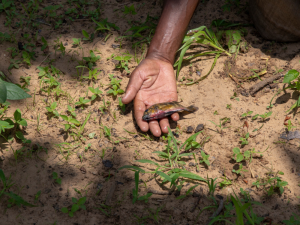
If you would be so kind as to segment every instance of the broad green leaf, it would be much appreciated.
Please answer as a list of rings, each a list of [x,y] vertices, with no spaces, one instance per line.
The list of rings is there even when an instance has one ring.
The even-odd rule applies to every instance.
[[[14,113],[14,118],[17,122],[18,121],[21,119],[21,113],[20,109],[16,109],[16,111]]]
[[[84,210],[86,210],[86,206],[84,205],[80,205],[80,209],[81,208]]]
[[[233,152],[236,154],[240,153],[240,149],[238,147],[234,147],[236,148],[233,148]]]
[[[73,213],[77,211],[79,209],[79,205],[77,204],[73,204],[71,209],[71,213],[72,211]]]
[[[289,83],[295,79],[299,76],[299,72],[297,70],[291,69],[293,70],[289,70],[285,75],[283,81],[283,83]]]
[[[17,131],[16,133],[16,137],[22,140],[26,139],[25,138],[22,132],[21,131]]]
[[[60,117],[66,121],[68,121],[68,116],[64,115],[60,115]]]
[[[76,204],[77,203],[77,199],[73,197],[72,198],[72,202]]]
[[[236,157],[236,162],[241,162],[244,158],[244,156],[240,153],[238,153]]]
[[[15,84],[3,81],[1,81],[5,84],[7,91],[7,99],[12,100],[22,100],[20,99],[30,98],[31,96],[23,90],[23,89],[16,85]]]
[[[77,204],[79,205],[83,205],[85,202],[86,201],[86,197],[83,197],[79,199]]]
[[[4,173],[2,169],[0,169],[0,179],[1,179],[4,186],[6,186],[6,178]]]
[[[1,79],[0,80],[0,103],[2,104],[6,101],[7,97],[7,90],[5,85]]]
[[[84,30],[82,30],[82,34],[83,34],[85,38],[89,39],[89,34]]]
[[[22,120],[18,121],[18,125],[19,124],[23,126],[27,126],[27,121],[24,119],[20,119]]]
[[[79,121],[73,118],[71,118],[70,117],[69,122],[74,124],[76,125],[79,125],[81,123]]]

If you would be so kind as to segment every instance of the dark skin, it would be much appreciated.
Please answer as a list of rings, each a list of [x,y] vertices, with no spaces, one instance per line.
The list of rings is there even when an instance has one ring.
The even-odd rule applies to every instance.
[[[168,118],[164,118],[159,121],[156,120],[148,122],[142,120],[142,117],[145,110],[154,104],[165,102],[178,101],[176,82],[173,66],[175,58],[175,55],[183,40],[189,22],[198,4],[199,0],[165,0],[163,11],[153,38],[147,53],[146,57],[131,74],[129,82],[124,96],[122,100],[123,104],[127,104],[134,100],[134,115],[138,125],[143,132],[151,131],[154,136],[159,137],[162,133],[168,133],[169,122]],[[173,121],[179,121],[179,113],[174,113],[171,117]]]

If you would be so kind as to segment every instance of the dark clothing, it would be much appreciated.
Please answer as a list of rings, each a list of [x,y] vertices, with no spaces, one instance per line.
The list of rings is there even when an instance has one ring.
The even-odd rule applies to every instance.
[[[250,12],[256,28],[259,32],[265,39],[284,42],[300,41],[300,0],[249,0]]]

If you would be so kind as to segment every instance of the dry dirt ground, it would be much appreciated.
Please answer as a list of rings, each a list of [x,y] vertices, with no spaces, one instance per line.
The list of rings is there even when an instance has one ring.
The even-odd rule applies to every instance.
[[[37,30],[30,30],[4,26],[6,19],[4,12],[0,16],[0,32],[15,33],[16,41],[12,43],[4,42],[0,43],[0,71],[4,72],[12,82],[20,83],[20,76],[31,77],[30,94],[36,97],[12,102],[5,116],[12,117],[17,107],[22,111],[22,117],[27,118],[28,126],[23,131],[25,138],[31,140],[32,144],[23,144],[19,141],[14,140],[8,143],[1,139],[0,167],[8,178],[10,175],[14,185],[9,189],[37,207],[17,207],[7,208],[7,197],[2,197],[0,202],[1,216],[1,225],[16,224],[92,224],[194,224],[205,224],[215,209],[205,210],[198,219],[199,210],[214,204],[207,196],[209,190],[207,184],[188,180],[181,189],[181,196],[195,183],[200,183],[192,192],[201,194],[200,199],[194,194],[178,200],[174,194],[166,195],[153,194],[147,203],[140,201],[132,204],[132,190],[134,186],[134,172],[127,170],[117,170],[124,165],[136,165],[148,171],[155,169],[153,165],[137,163],[136,159],[150,159],[159,163],[165,163],[152,152],[164,150],[167,143],[161,138],[155,138],[149,133],[143,134],[136,128],[132,113],[132,104],[127,105],[125,115],[120,111],[117,99],[105,94],[108,90],[109,74],[121,80],[121,88],[125,90],[128,80],[124,73],[115,68],[117,63],[109,58],[112,54],[116,56],[128,51],[131,55],[135,54],[131,40],[125,39],[120,43],[116,38],[124,35],[126,30],[130,28],[129,21],[144,21],[148,14],[154,17],[160,15],[162,3],[158,0],[146,1],[133,1],[137,14],[124,16],[122,12],[125,5],[132,5],[126,1],[102,0],[100,8],[102,17],[120,27],[119,31],[112,30],[110,37],[105,41],[106,33],[97,35],[92,42],[84,42],[81,49],[72,46],[72,38],[83,38],[82,32],[84,28],[90,35],[95,29],[95,24],[89,19],[66,20],[58,29],[44,24],[39,24]],[[177,139],[183,142],[191,135],[185,132],[188,126],[204,125],[204,131],[196,138],[199,143],[209,136],[209,140],[203,145],[204,152],[210,155],[210,167],[199,164],[200,170],[196,168],[193,157],[187,158],[185,169],[204,177],[217,178],[218,183],[225,174],[232,183],[222,188],[218,186],[215,193],[225,198],[234,192],[239,193],[241,188],[250,192],[251,199],[263,203],[254,209],[258,216],[272,219],[274,224],[280,224],[294,213],[299,215],[300,177],[299,141],[295,139],[288,142],[278,137],[285,131],[284,121],[287,111],[295,101],[296,97],[289,91],[280,94],[274,98],[274,107],[269,110],[273,112],[269,119],[263,122],[260,118],[252,121],[250,116],[242,121],[240,115],[248,111],[253,111],[252,115],[265,113],[272,97],[282,85],[282,77],[276,85],[266,87],[257,93],[255,97],[245,94],[243,88],[247,89],[259,81],[258,79],[245,80],[241,86],[236,84],[228,75],[225,66],[229,59],[225,54],[219,58],[211,74],[198,84],[187,86],[178,81],[178,97],[186,107],[192,104],[200,108],[196,113],[187,115],[176,123],[171,124],[172,131],[176,132]],[[300,69],[299,57],[300,43],[278,43],[263,40],[252,25],[244,27],[248,31],[245,39],[249,45],[248,52],[238,54],[232,70],[238,76],[239,72],[252,76],[251,69],[268,70],[262,79],[273,76],[278,69],[283,69],[282,75],[291,69]],[[86,140],[76,144],[72,137],[63,132],[64,127],[62,118],[50,118],[45,107],[54,102],[58,103],[56,110],[61,114],[66,114],[67,105],[74,107],[74,103],[81,97],[92,96],[87,90],[93,85],[103,91],[100,99],[88,104],[84,109],[76,108],[77,119],[82,124],[90,112],[91,115],[84,129],[83,135]],[[190,23],[189,28],[195,28],[203,25],[210,26],[212,20],[219,18],[251,25],[246,3],[242,1],[242,9],[235,8],[230,12],[224,12],[221,7],[225,1],[209,0],[200,3]],[[48,42],[49,50],[44,53],[40,47],[36,47],[36,58],[29,67],[22,63],[19,69],[8,70],[11,56],[7,49],[11,47],[18,48],[18,42],[28,43],[33,40],[22,38],[21,34],[37,32],[39,41],[43,36]],[[58,80],[64,93],[59,97],[40,91],[40,82],[37,67],[51,64],[63,72]],[[90,49],[100,58],[94,68],[99,68],[101,72],[96,82],[82,81],[78,80],[76,67],[83,54],[88,57]],[[251,170],[245,165],[246,172],[240,177],[230,171],[238,165],[231,159],[233,147],[239,147],[243,150],[252,149],[264,151],[263,156],[254,158],[251,164]],[[252,185],[252,183],[272,172],[282,171],[281,179],[288,182],[282,195],[276,193],[268,198],[265,191]],[[198,58],[190,64],[185,65],[180,72],[179,81],[182,77],[196,79],[208,72],[213,61],[213,58]],[[140,174],[139,195],[145,195],[149,189],[159,190],[170,188],[160,184],[161,179],[151,179],[154,175]],[[72,197],[81,198],[76,189],[86,198],[86,211],[80,210],[75,213],[73,218],[61,212],[61,208],[72,206]],[[43,1],[40,7],[58,4],[64,5],[56,14],[61,14],[76,4],[65,1]],[[229,117],[230,121],[222,132],[217,132],[218,128],[210,120],[216,123],[223,117]],[[242,125],[248,120],[250,137],[249,144],[241,148],[240,138],[247,133],[247,128]],[[55,53],[54,46],[58,39],[66,47],[66,54]],[[109,112],[102,113],[98,108],[103,105],[102,99],[110,101]],[[296,111],[290,119],[296,130],[300,127]],[[128,64],[131,72],[139,64],[132,58]],[[112,129],[111,140],[104,135],[104,126]],[[61,184],[56,184],[51,176],[55,171],[61,179]],[[136,54],[141,58],[144,51],[139,48]],[[38,191],[42,191],[37,201],[33,200]],[[200,149],[195,149],[196,156],[200,158]],[[87,135],[91,133],[96,133],[92,140]],[[70,143],[62,145],[65,149],[58,148],[60,143]],[[251,132],[263,126],[259,131]]]

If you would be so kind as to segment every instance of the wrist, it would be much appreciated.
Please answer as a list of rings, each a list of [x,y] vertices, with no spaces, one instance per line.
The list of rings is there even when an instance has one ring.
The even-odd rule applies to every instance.
[[[173,67],[175,56],[175,54],[173,57],[171,56],[165,52],[157,51],[148,51],[146,57],[146,58],[150,59],[154,59],[166,62],[172,65]]]

